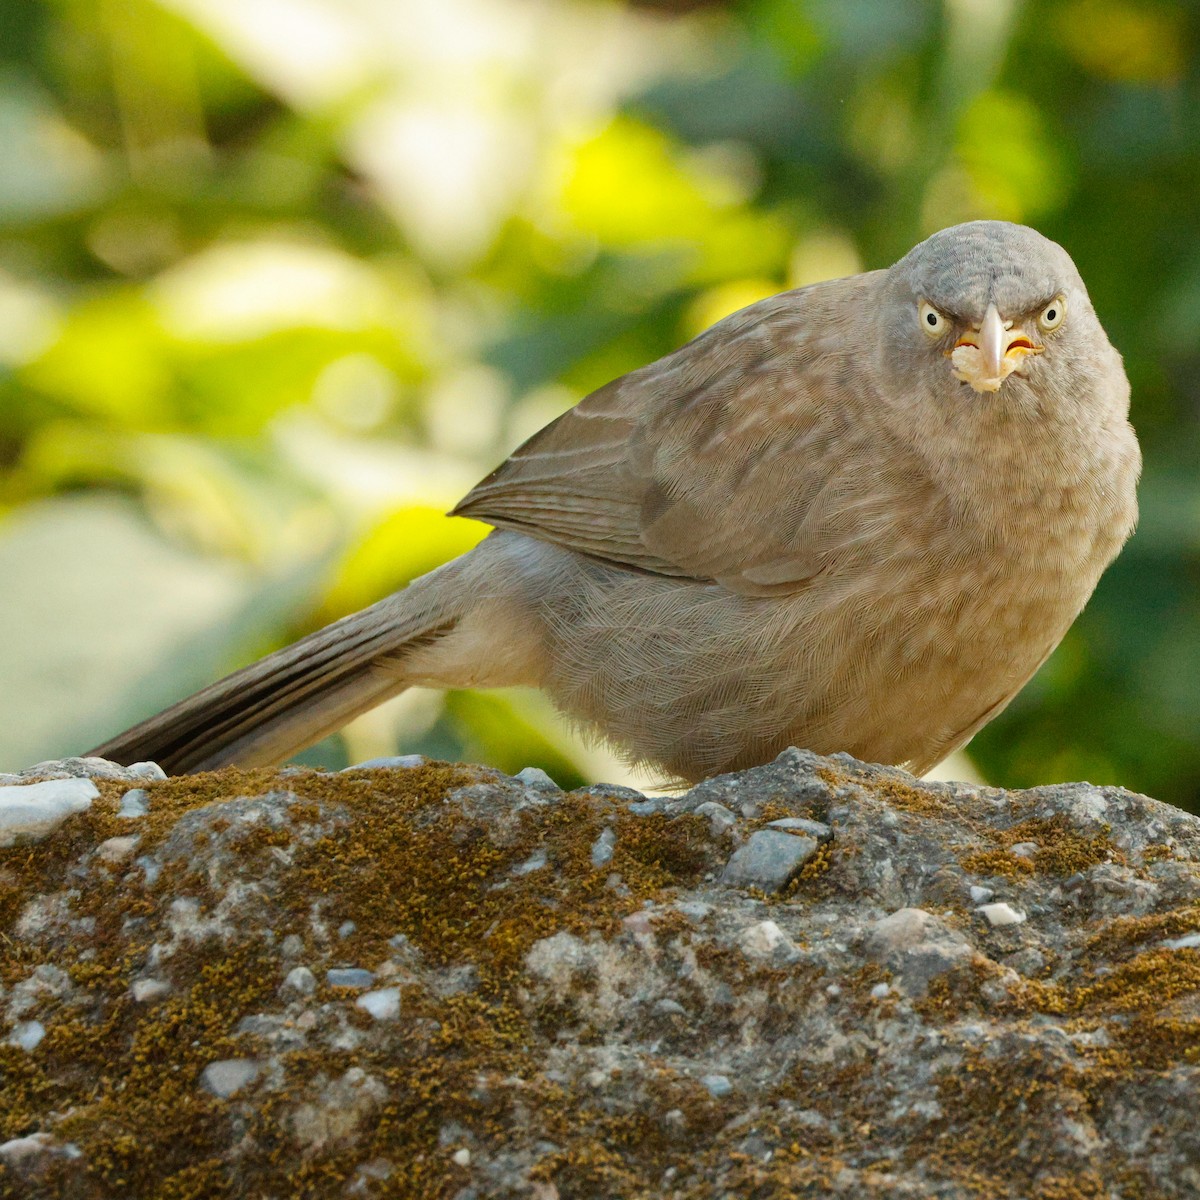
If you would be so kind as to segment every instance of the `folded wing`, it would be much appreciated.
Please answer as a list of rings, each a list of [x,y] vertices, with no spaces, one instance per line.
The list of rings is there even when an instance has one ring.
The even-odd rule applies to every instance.
[[[532,438],[466,496],[454,511],[632,569],[719,583],[746,595],[796,591],[817,574],[844,566],[887,529],[898,489],[911,489],[918,464],[871,415],[881,410],[873,360],[862,350],[873,286],[881,272],[782,294],[734,314],[680,350],[593,393]]]

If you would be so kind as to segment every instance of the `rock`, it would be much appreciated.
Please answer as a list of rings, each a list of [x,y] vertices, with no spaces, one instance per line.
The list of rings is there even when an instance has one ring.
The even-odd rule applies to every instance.
[[[316,977],[310,969],[304,966],[298,966],[289,971],[281,987],[281,992],[285,994],[289,991],[299,996],[308,996],[314,993],[317,986]]]
[[[736,825],[737,821],[735,814],[722,804],[712,801],[697,805],[695,813],[707,818],[714,833],[721,833],[726,829]]]
[[[127,767],[98,758],[88,757],[73,757],[64,759],[41,762],[20,772],[17,778],[28,779],[103,779],[129,782],[162,780],[167,777],[157,763],[143,762]]]
[[[377,1020],[394,1020],[400,1014],[401,994],[397,986],[367,992],[356,999],[356,1007],[361,1008]]]
[[[110,838],[100,844],[96,850],[97,856],[104,862],[113,866],[119,865],[129,860],[134,855],[140,839],[137,835],[132,836],[121,836]]]
[[[1065,784],[1022,792],[916,781],[902,772],[790,750],[773,763],[663,797],[598,786],[564,794],[533,777],[422,761],[395,770],[230,772],[155,783],[93,759],[41,765],[43,779],[112,781],[56,838],[0,849],[0,1065],[10,1141],[0,1144],[0,1193],[69,1199],[127,1195],[534,1196],[911,1198],[1200,1195],[1196,1046],[1200,1034],[1200,821],[1121,789]]]
[[[829,840],[832,835],[832,830],[827,824],[806,818],[796,817],[787,817],[768,822],[765,828],[770,829],[782,829],[787,831],[804,833],[821,841]]]
[[[543,769],[531,766],[523,768],[513,777],[530,787],[557,792],[561,790],[555,782]]]
[[[11,1139],[0,1144],[0,1162],[13,1177],[28,1179],[37,1179],[44,1176],[53,1165],[55,1160],[77,1160],[83,1155],[79,1147],[70,1142],[62,1143],[46,1132],[36,1132],[29,1135]]]
[[[150,977],[134,980],[130,990],[133,999],[138,1003],[151,1003],[170,994],[172,989],[169,981]]]
[[[100,793],[90,778],[64,777],[43,782],[0,787],[0,847],[12,846],[19,841],[37,841],[49,836],[70,815],[87,810]]]
[[[122,796],[116,816],[133,819],[145,816],[149,810],[149,794],[145,789],[139,788],[127,790]]]
[[[223,1099],[232,1097],[255,1080],[260,1072],[259,1065],[251,1059],[243,1058],[236,1058],[215,1061],[207,1065],[201,1073],[201,1084],[214,1095]]]
[[[361,968],[334,968],[326,971],[326,981],[329,986],[356,989],[369,988],[375,980],[375,974],[371,971]]]
[[[1184,935],[1178,938],[1166,939],[1161,943],[1164,948],[1169,949],[1200,949],[1200,932]]]
[[[10,1044],[30,1053],[38,1047],[45,1035],[46,1031],[44,1025],[36,1020],[18,1021],[13,1028],[8,1040]]]
[[[932,980],[969,960],[974,952],[964,936],[948,927],[942,919],[920,908],[903,908],[873,923],[867,931],[865,949],[868,956],[887,965],[898,973],[908,992],[918,996],[923,996]]]
[[[605,828],[592,845],[590,855],[593,866],[599,868],[605,866],[612,860],[617,840],[616,835],[611,828]]]
[[[747,957],[762,959],[774,957],[780,950],[787,951],[794,948],[787,936],[774,921],[768,920],[750,925],[737,936],[737,943]]]
[[[129,777],[149,781],[156,781],[168,779],[167,774],[159,764],[151,761],[144,761],[132,764],[126,768],[126,772]]]
[[[732,855],[720,879],[727,887],[756,887],[769,892],[782,890],[819,848],[817,839],[764,828],[752,834],[747,842]]]
[[[369,769],[411,769],[419,767],[428,761],[423,755],[417,754],[375,757],[343,769],[347,771],[355,771]]]
[[[980,906],[976,911],[983,915],[992,927],[1001,927],[1019,924],[1026,920],[1026,914],[1015,909],[1007,903],[999,902]]]
[[[548,864],[548,857],[544,849],[539,849],[523,862],[513,868],[513,874],[519,876],[526,875],[545,868]]]

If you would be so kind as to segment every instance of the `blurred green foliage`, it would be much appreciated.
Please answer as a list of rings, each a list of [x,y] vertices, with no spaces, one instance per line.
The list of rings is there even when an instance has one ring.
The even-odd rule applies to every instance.
[[[1009,0],[744,0],[740,3],[591,3],[539,0],[0,0],[0,623],[0,748],[7,768],[75,750],[247,659],[384,593],[474,543],[483,527],[437,516],[521,439],[597,385],[672,349],[720,316],[775,290],[891,262],[932,229],[980,215],[1031,222],[1071,250],[1129,370],[1147,463],[1141,528],[1062,647],[1006,714],[976,738],[969,752],[988,780],[1012,786],[1074,777],[1124,784],[1200,810],[1200,390],[1200,75],[1196,8],[1147,0],[1066,0],[1051,7]],[[366,718],[307,757],[329,763],[396,748],[544,766],[567,782],[606,766],[580,749],[536,695],[441,696],[418,693]]]

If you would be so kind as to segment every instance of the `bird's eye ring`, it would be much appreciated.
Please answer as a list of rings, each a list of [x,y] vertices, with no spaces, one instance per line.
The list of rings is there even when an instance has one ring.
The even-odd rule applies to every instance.
[[[1039,328],[1044,332],[1050,332],[1058,328],[1063,322],[1066,312],[1066,301],[1064,296],[1059,295],[1046,306],[1038,316],[1037,321]]]
[[[926,334],[932,337],[941,337],[946,331],[948,327],[948,322],[944,315],[927,302],[923,300],[919,307],[919,323]]]

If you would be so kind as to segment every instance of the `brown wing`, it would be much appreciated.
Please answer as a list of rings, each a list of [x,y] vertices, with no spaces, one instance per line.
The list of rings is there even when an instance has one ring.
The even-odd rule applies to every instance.
[[[881,530],[894,510],[895,492],[883,479],[897,477],[897,456],[907,457],[871,416],[881,408],[871,378],[874,360],[862,347],[878,272],[779,295],[735,314],[678,351],[599,390],[530,439],[465,497],[453,514],[472,517],[618,564],[667,575],[717,581],[751,595],[793,590]]]

